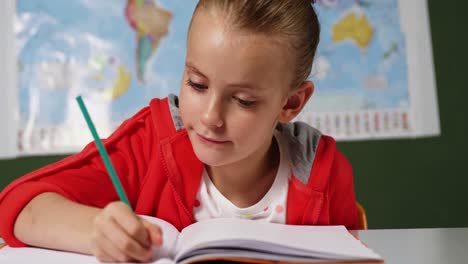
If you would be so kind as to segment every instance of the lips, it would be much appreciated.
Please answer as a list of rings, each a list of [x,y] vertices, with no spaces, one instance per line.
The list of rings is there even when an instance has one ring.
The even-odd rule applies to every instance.
[[[224,140],[215,139],[208,137],[204,136],[197,133],[197,135],[200,139],[201,141],[212,144],[224,144],[229,142],[230,141]]]

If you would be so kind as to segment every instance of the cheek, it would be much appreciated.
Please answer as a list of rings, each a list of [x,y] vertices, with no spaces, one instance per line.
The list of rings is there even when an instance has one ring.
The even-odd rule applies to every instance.
[[[183,85],[180,90],[179,99],[179,109],[182,120],[185,125],[189,124],[193,115],[195,109],[193,108],[197,105],[192,102],[194,100],[193,96],[190,96],[190,92],[187,87]]]
[[[273,132],[275,122],[275,118],[269,114],[264,113],[242,118],[238,118],[237,120],[232,119],[231,122],[227,122],[232,126],[230,130],[238,140],[239,142],[243,142],[246,145],[254,146],[263,143]]]

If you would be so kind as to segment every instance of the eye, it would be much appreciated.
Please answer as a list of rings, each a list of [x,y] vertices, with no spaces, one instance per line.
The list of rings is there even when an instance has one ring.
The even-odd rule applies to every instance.
[[[196,83],[195,83],[189,79],[187,81],[187,85],[188,85],[197,90],[206,90],[208,87],[205,85],[200,84]]]
[[[234,97],[234,99],[238,101],[241,106],[246,107],[251,107],[255,105],[256,101],[250,101],[241,99],[237,97]]]

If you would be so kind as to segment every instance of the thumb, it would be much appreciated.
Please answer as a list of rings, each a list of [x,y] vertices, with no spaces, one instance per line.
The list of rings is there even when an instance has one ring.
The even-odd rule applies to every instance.
[[[143,219],[143,223],[145,227],[146,228],[152,245],[157,246],[161,246],[163,242],[162,235],[162,231],[160,227],[151,223],[148,222],[144,220]]]

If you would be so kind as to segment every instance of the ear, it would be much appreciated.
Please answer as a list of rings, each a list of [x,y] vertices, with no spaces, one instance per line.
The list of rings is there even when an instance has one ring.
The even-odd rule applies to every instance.
[[[284,123],[288,122],[298,115],[301,111],[312,95],[314,91],[314,85],[312,81],[306,80],[308,81],[303,82],[300,86],[289,94],[284,106],[283,107],[278,118],[278,121]]]

